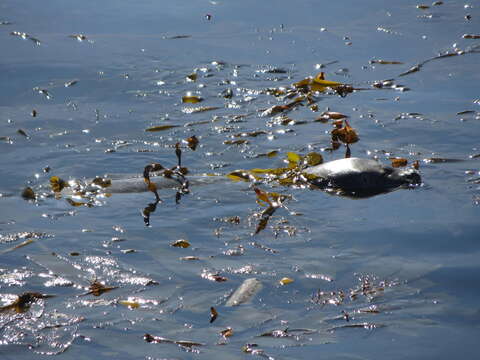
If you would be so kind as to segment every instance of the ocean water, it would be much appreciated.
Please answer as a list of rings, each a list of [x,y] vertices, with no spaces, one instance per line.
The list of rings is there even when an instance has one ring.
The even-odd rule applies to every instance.
[[[480,117],[479,62],[480,9],[477,3],[447,1],[434,3],[369,1],[365,2],[269,1],[128,2],[6,1],[0,5],[0,216],[0,301],[7,306],[21,293],[36,292],[55,296],[37,300],[21,313],[6,309],[0,312],[0,359],[26,359],[53,356],[63,359],[242,359],[246,358],[307,359],[324,356],[333,359],[445,359],[475,356],[480,323],[479,290]],[[319,152],[328,161],[345,157],[346,147],[330,152],[332,123],[315,121],[325,110],[344,113],[360,139],[350,146],[352,156],[375,158],[387,165],[393,157],[406,158],[410,166],[418,161],[423,186],[362,199],[352,199],[313,190],[257,182],[263,191],[280,193],[289,197],[256,235],[261,210],[251,183],[226,180],[192,187],[177,203],[175,189],[158,189],[162,200],[150,215],[150,226],[146,226],[141,212],[156,200],[152,192],[115,194],[75,200],[92,206],[72,206],[65,197],[41,196],[52,175],[67,180],[109,175],[119,179],[141,173],[147,164],[157,162],[168,168],[176,165],[175,143],[182,144],[182,164],[193,174],[226,174],[239,169],[283,167],[288,153]],[[307,101],[273,116],[261,116],[266,109],[293,101],[271,93],[322,71],[327,79],[350,85],[357,90],[342,97],[332,91],[313,94],[314,108]],[[256,277],[263,287],[247,304],[227,308],[224,301],[245,279]],[[87,292],[94,281],[116,288],[96,296]],[[24,200],[20,193],[28,185],[38,194],[37,200]],[[203,98],[198,104],[181,103],[187,93]],[[169,339],[157,344],[144,341],[145,334]],[[194,135],[200,140],[193,152],[184,140]],[[170,246],[181,238],[191,243],[188,248]],[[145,129],[171,124],[172,128],[151,133]],[[211,323],[210,307],[215,308],[219,316]],[[214,107],[207,111],[189,112],[194,107]],[[227,327],[232,329],[231,337],[220,335]],[[294,281],[282,286],[280,280],[286,277]],[[400,76],[418,64],[419,70]]]

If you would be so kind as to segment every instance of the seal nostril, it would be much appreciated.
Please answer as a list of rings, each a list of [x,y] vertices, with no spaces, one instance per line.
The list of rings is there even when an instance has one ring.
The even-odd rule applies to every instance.
[[[421,184],[421,179],[420,175],[416,172],[411,172],[413,173],[409,174],[408,175],[406,178],[411,185],[417,185]]]

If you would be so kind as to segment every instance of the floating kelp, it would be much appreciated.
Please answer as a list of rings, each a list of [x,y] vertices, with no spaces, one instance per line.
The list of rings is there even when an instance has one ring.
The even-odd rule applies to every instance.
[[[245,132],[234,134],[233,133],[232,137],[256,137],[260,135],[265,135],[270,134],[266,131],[262,130],[256,130],[258,131]]]
[[[294,282],[293,278],[285,277],[280,280],[279,279],[279,284],[282,285],[287,285]]]
[[[199,96],[191,95],[187,95],[182,97],[182,102],[185,103],[190,103],[194,104],[203,101],[203,100],[204,99]]]
[[[191,35],[175,35],[171,36],[164,36],[161,38],[170,40],[177,39],[186,39],[192,37]]]
[[[303,120],[299,121],[300,120],[295,120],[285,115],[281,115],[275,117],[267,122],[267,126],[271,127],[271,126],[275,125],[290,126],[296,125],[307,124],[308,122]]]
[[[183,348],[191,349],[192,347],[196,347],[203,346],[206,344],[191,341],[181,340],[173,340],[157,336],[154,336],[147,333],[143,337],[146,342],[150,343],[154,343],[158,344],[163,343],[175,344]]]
[[[69,38],[75,39],[80,42],[87,40],[87,36],[83,34],[71,34],[73,35],[68,35]]]
[[[189,114],[200,113],[215,110],[219,109],[219,107],[209,106],[205,106],[207,107],[190,107],[182,108],[182,112],[186,114]]]
[[[25,40],[26,39],[28,39],[34,42],[37,46],[41,45],[41,41],[36,38],[35,38],[24,32],[23,32],[14,31],[10,33],[10,35],[15,36],[17,36]]]
[[[34,191],[31,187],[26,187],[26,188],[22,190],[21,196],[26,200],[34,200],[36,199],[36,195]]]
[[[194,72],[186,76],[186,81],[189,82],[195,82],[197,80],[198,76],[196,72]]]
[[[305,329],[297,328],[299,329],[293,328],[294,329],[286,328],[284,329],[278,329],[266,332],[259,335],[259,337],[263,337],[284,338],[298,338],[299,336],[315,334],[318,331],[314,329]]]
[[[249,144],[249,141],[245,139],[239,139],[235,140],[226,140],[222,143],[225,145],[240,145]]]
[[[352,92],[360,89],[355,89],[350,85],[345,84],[338,82],[333,81],[325,80],[325,72],[321,72],[314,77],[309,77],[302,80],[293,84],[293,87],[307,93],[314,92],[319,92],[323,93],[330,89],[335,93],[343,97]]]
[[[295,185],[298,186],[308,186],[309,180],[313,180],[315,176],[308,175],[303,173],[303,169],[309,166],[314,166],[323,162],[323,158],[320,154],[312,152],[304,156],[291,152],[288,152],[287,157],[288,167],[261,169],[256,168],[249,170],[237,170],[228,174],[226,177],[234,181],[249,181],[276,182],[282,185],[287,186]]]
[[[0,235],[0,244],[3,243],[9,243],[14,242],[20,240],[25,240],[34,239],[34,240],[54,237],[54,235],[46,233],[40,232],[17,232],[19,233],[1,234]]]
[[[210,307],[210,321],[208,322],[212,323],[216,320],[218,316],[218,312],[217,311],[214,307]]]
[[[168,300],[164,299],[160,300],[154,299],[147,299],[135,296],[130,296],[125,300],[118,300],[118,304],[125,306],[132,310],[139,309],[146,309],[150,310]]]
[[[74,80],[70,81],[66,82],[65,81],[64,86],[68,88],[69,87],[71,87],[77,84],[78,82],[77,80]]]
[[[323,92],[328,88],[334,88],[343,85],[342,83],[338,82],[325,80],[325,72],[321,72],[314,77],[309,77],[302,80],[293,84],[294,88],[308,88],[308,90],[315,91]]]
[[[18,128],[17,133],[23,136],[28,139],[30,139],[30,137],[23,129],[19,129]]]
[[[395,121],[399,120],[408,119],[412,119],[425,120],[425,118],[423,114],[415,112],[412,112],[408,113],[402,113],[398,115],[394,118]]]
[[[332,130],[331,135],[332,133],[332,140],[333,142],[333,138],[337,139],[345,144],[352,144],[358,142],[359,139],[357,133],[349,124],[345,119],[343,127],[339,127],[339,125],[335,123],[336,127],[336,128]]]
[[[197,256],[183,256],[185,257],[180,257],[179,260],[184,261],[190,261],[199,260],[201,259]]]
[[[324,111],[316,121],[321,121],[326,120],[324,121],[333,120],[337,120],[344,119],[348,118],[348,116],[344,114],[337,112],[330,111],[326,111],[325,113]]]
[[[187,248],[190,247],[190,242],[188,240],[182,239],[180,239],[175,241],[170,245],[173,247]]]
[[[179,125],[160,125],[156,126],[150,127],[144,130],[147,132],[156,132],[168,130],[174,128],[179,127]]]
[[[233,336],[234,333],[232,328],[228,327],[230,328],[227,328],[221,331],[220,334],[224,339],[226,339],[232,336]]]
[[[279,253],[279,251],[266,246],[257,242],[254,241],[250,243],[251,245],[264,251],[270,253],[274,254]]]
[[[45,89],[42,89],[38,87],[34,87],[33,90],[34,91],[39,93],[40,94],[44,95],[46,99],[50,100],[54,98],[53,97],[49,91]]]
[[[84,295],[88,295],[101,296],[102,294],[118,288],[117,286],[107,286],[104,284],[95,279],[91,283],[89,287],[89,291],[83,294]]]
[[[422,160],[426,163],[434,163],[432,164],[439,163],[453,163],[466,161],[463,159],[445,158],[440,158],[433,157],[429,158],[426,158]]]
[[[4,254],[9,252],[14,251],[18,249],[28,245],[36,241],[33,239],[27,239],[21,243],[11,248],[1,251],[0,250],[0,254]]]
[[[259,221],[255,230],[254,235],[258,234],[260,232],[265,229],[267,225],[269,220],[278,208],[284,206],[284,201],[289,198],[289,196],[271,192],[265,192],[254,186],[254,190],[256,194],[256,202],[260,205],[268,207],[259,213],[253,215],[259,217]]]
[[[392,167],[396,168],[403,167],[407,166],[408,162],[408,160],[404,158],[390,158],[392,166]]]
[[[404,76],[420,71],[423,66],[428,63],[432,61],[457,56],[474,53],[478,53],[478,50],[474,47],[468,48],[464,50],[456,49],[442,53],[434,57],[425,60],[413,66],[410,69],[398,75],[400,76]],[[471,35],[465,34],[463,36],[469,39],[477,39],[476,36],[478,35]]]
[[[472,110],[464,110],[466,111],[461,111],[456,113],[456,115],[462,115],[471,114],[475,114],[476,112]]]
[[[207,269],[203,269],[201,275],[201,277],[207,280],[217,282],[224,282],[228,280],[226,277],[222,276],[217,272],[211,271]]]
[[[298,97],[293,101],[284,105],[276,105],[271,107],[267,109],[261,110],[260,109],[262,118],[263,117],[276,115],[276,114],[284,112],[291,110],[297,106],[302,105],[302,104],[305,99],[303,96],[299,96],[301,97]]]
[[[374,59],[369,61],[370,64],[374,64],[389,65],[399,65],[403,64],[403,62],[397,61],[390,61],[379,59]]]
[[[363,322],[361,323],[354,323],[341,325],[333,327],[327,330],[330,332],[336,331],[342,329],[355,328],[359,328],[368,330],[372,330],[378,328],[386,326],[382,324]]]
[[[53,297],[54,295],[43,294],[36,292],[27,292],[18,296],[18,298],[11,304],[4,306],[0,307],[0,312],[3,312],[11,310],[15,311],[17,313],[23,313],[29,310],[31,304],[40,299],[45,299]]]
[[[249,344],[245,344],[242,348],[242,351],[249,354],[254,355],[256,355],[265,358],[269,360],[275,360],[275,358],[269,355],[262,349],[258,347],[258,344],[250,343]]]
[[[199,142],[198,138],[194,135],[184,140],[183,140],[191,150],[195,151],[199,143]]]

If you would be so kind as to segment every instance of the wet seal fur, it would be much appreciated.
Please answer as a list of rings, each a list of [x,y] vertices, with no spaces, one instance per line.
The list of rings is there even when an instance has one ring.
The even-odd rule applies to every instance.
[[[307,168],[302,172],[313,175],[318,177],[310,182],[323,190],[334,192],[339,195],[355,197],[367,197],[389,192],[401,188],[409,188],[417,186],[421,184],[421,178],[419,174],[416,170],[411,168],[405,169],[398,169],[386,166],[376,160],[357,158],[346,158],[328,162],[323,164]]]

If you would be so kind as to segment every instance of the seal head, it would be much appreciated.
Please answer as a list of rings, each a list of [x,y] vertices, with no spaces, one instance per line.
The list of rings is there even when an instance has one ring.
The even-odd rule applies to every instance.
[[[413,187],[421,184],[421,178],[417,171],[413,169],[396,169],[384,165],[377,161],[369,159],[353,158],[347,158],[329,162],[316,166],[305,169],[305,173],[317,176],[318,177],[311,182],[324,190],[331,190],[341,195],[357,197],[367,197],[392,191],[398,188],[405,187]]]

